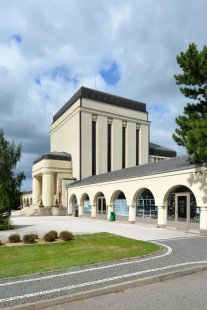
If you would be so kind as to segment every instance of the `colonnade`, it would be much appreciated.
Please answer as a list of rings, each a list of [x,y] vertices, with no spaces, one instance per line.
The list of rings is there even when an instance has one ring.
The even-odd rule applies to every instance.
[[[157,225],[161,228],[163,228],[167,226],[167,215],[168,209],[167,205],[163,206],[158,206],[157,209]],[[197,206],[200,210],[200,233],[203,235],[207,235],[207,206],[201,206],[203,207]],[[134,223],[137,221],[136,208],[136,203],[133,204],[129,205],[128,206],[129,210],[128,215],[126,218],[127,219],[129,223]],[[109,204],[111,205],[106,205],[106,214],[105,218],[109,220],[111,212],[114,211],[114,204]],[[84,215],[84,208],[83,201],[79,200],[79,203],[77,204],[79,217]],[[93,202],[91,206],[91,214],[90,214],[92,218],[96,218],[97,216],[97,204]],[[68,213],[70,215],[72,215],[73,211],[73,207],[69,196]]]
[[[40,175],[36,176],[33,176],[33,203],[36,204],[40,204],[41,199],[43,204],[43,205],[47,207],[55,206],[54,205],[54,197],[55,191],[54,193],[55,186],[54,173],[52,172],[45,172]]]

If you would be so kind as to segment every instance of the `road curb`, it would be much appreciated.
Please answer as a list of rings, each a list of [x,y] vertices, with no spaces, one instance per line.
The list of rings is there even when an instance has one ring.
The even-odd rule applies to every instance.
[[[169,272],[157,275],[139,279],[129,281],[111,285],[95,289],[72,294],[70,295],[57,297],[40,301],[14,306],[3,308],[4,309],[35,310],[44,309],[50,307],[68,303],[85,299],[99,296],[107,294],[114,293],[127,290],[133,288],[147,285],[164,281],[178,277],[189,275],[194,273],[203,271],[207,270],[207,266],[196,266],[180,270],[174,271]]]

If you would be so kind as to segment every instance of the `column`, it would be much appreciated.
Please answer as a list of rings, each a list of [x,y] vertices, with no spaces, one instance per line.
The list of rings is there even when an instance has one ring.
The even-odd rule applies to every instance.
[[[42,176],[42,197],[43,205],[46,207],[50,207],[54,205],[54,174],[51,172],[44,172]]]
[[[78,215],[81,216],[83,215],[83,206],[81,203],[78,208]]]
[[[67,201],[68,211],[68,215],[72,215],[73,209],[73,200],[70,201],[70,198],[69,191],[67,188]]]
[[[107,218],[110,219],[110,216],[111,212],[115,211],[114,210],[114,209],[113,205],[108,205],[108,211]]]
[[[96,218],[96,205],[92,205],[91,210],[91,216],[92,218]]]
[[[200,234],[203,235],[207,235],[207,206],[205,207],[200,207]]]
[[[129,205],[129,218],[128,219],[129,223],[130,223],[134,224],[136,219],[136,209],[135,205]]]
[[[167,223],[167,207],[163,206],[159,206],[158,209],[158,220],[157,224],[162,228],[166,227]]]
[[[39,177],[40,178],[36,177],[33,177],[32,184],[32,198],[33,204],[38,203],[39,203],[39,201],[41,194],[41,178]]]

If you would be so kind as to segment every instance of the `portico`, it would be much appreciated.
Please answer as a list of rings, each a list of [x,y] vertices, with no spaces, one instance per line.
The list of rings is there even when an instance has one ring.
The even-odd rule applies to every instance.
[[[33,179],[33,195],[32,199],[34,204],[40,205],[41,204],[47,207],[51,207],[57,204],[59,204],[66,208],[66,198],[65,185],[69,183],[73,180],[72,176],[71,165],[71,158],[70,154],[57,152],[52,152],[43,155],[38,159],[34,162],[32,175]]]
[[[179,229],[176,224],[180,224],[180,229],[187,231],[193,229],[200,229],[201,234],[207,234],[207,205],[205,187],[207,167],[195,165],[189,163],[186,157],[180,157],[164,161],[151,163],[137,167],[124,169],[124,175],[122,170],[108,173],[97,176],[87,178],[71,185],[67,185],[68,195],[68,212],[70,213],[72,209],[71,201],[70,197],[76,197],[77,204],[79,207],[79,215],[84,217],[81,207],[81,198],[83,194],[88,196],[89,201],[93,203],[91,210],[91,217],[97,217],[98,206],[99,202],[97,193],[101,192],[106,202],[106,209],[107,219],[110,215],[110,212],[115,211],[116,215],[119,219],[128,221],[130,223],[134,223],[140,221],[156,223],[160,227],[165,227],[169,225],[173,225]],[[172,201],[172,194],[174,200]]]

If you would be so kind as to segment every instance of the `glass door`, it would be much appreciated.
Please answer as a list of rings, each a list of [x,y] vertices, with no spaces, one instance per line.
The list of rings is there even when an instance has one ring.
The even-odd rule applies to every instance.
[[[97,214],[100,215],[106,215],[106,201],[104,197],[98,197],[97,200]]]
[[[190,194],[188,193],[176,193],[175,196],[175,216],[176,228],[182,230],[187,231],[189,230],[190,214]]]

